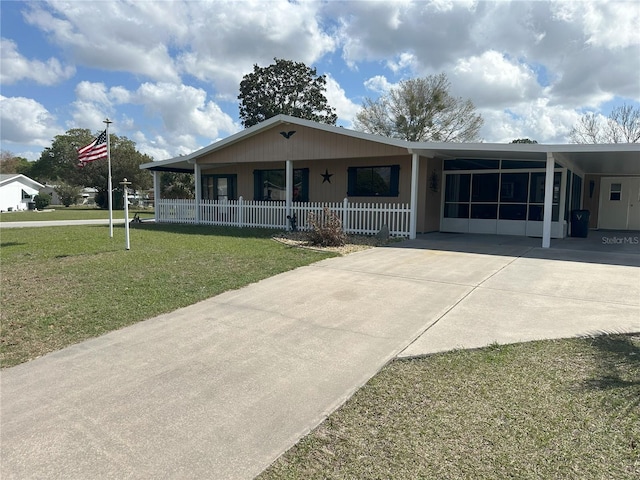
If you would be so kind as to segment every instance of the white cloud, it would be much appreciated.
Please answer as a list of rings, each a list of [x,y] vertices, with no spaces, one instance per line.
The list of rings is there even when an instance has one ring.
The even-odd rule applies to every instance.
[[[409,52],[402,52],[398,57],[398,61],[390,60],[387,61],[387,67],[393,72],[397,74],[399,72],[406,69],[413,70],[415,67],[417,62],[414,54]]]
[[[200,80],[213,83],[219,96],[225,98],[235,98],[242,75],[250,72],[254,63],[265,64],[271,63],[274,57],[291,59],[311,64],[337,47],[335,38],[322,29],[318,12],[322,5],[317,2],[291,2],[287,0],[274,0],[267,2],[255,0],[239,2],[199,2],[185,1],[159,2],[47,2],[46,6],[36,5],[31,7],[25,16],[28,22],[46,33],[56,44],[79,64],[107,70],[130,72],[160,82],[181,83],[181,75],[188,74]],[[100,22],[87,22],[87,17],[100,17]]]
[[[176,142],[176,149],[185,140],[196,136],[211,139],[219,138],[221,132],[234,133],[240,128],[214,101],[207,101],[207,94],[204,90],[186,85],[177,85],[170,83],[144,83],[132,92],[121,86],[107,88],[103,83],[81,82],[76,87],[76,100],[73,104],[73,121],[69,126],[99,125],[104,118],[117,115],[118,106],[137,105],[142,106],[149,118],[160,118],[168,135]],[[124,116],[115,130],[122,129],[132,130],[138,128],[132,118]],[[198,146],[195,142],[191,141],[189,146]]]
[[[19,53],[15,41],[3,38],[0,41],[0,50],[1,54],[0,65],[0,82],[4,85],[11,85],[23,80],[29,80],[42,85],[53,85],[70,78],[75,74],[75,68],[72,66],[63,66],[59,60],[55,58],[49,58],[46,62],[39,60],[30,60],[26,58]]]
[[[377,75],[366,80],[364,83],[365,88],[378,94],[382,94],[386,93],[396,86],[398,84],[390,83],[385,76]]]
[[[179,55],[179,62],[183,71],[201,80],[214,82],[218,95],[224,98],[235,99],[238,93],[238,87],[243,75],[251,72],[254,64],[266,66],[272,63],[274,57],[300,61],[310,66],[324,55],[336,49],[336,39],[329,33],[324,31],[319,20],[320,2],[291,2],[287,0],[275,0],[267,2],[261,1],[241,2],[217,2],[210,4],[188,2],[189,16],[192,20],[189,33],[184,40],[189,45]]]
[[[586,43],[595,46],[610,49],[624,48],[640,44],[640,35],[638,35],[638,26],[640,22],[640,9],[636,2],[616,1],[610,2],[577,2],[555,3],[551,6],[554,17],[565,23],[572,23],[581,27],[586,39]]]
[[[51,1],[46,4],[47,9],[39,4],[29,4],[30,8],[25,14],[26,21],[44,32],[64,51],[71,55],[77,64],[114,71],[124,71],[145,75],[153,79],[177,81],[179,76],[167,47],[173,30],[172,24],[177,20],[175,12],[169,12],[163,19],[158,15],[153,16],[153,21],[148,21],[148,10],[156,10],[156,5],[146,2],[102,2],[98,4],[90,2],[63,2]],[[172,2],[161,2],[157,7],[170,6]]]
[[[160,115],[167,131],[175,135],[194,134],[211,139],[217,138],[220,131],[233,132],[238,129],[229,115],[225,114],[215,102],[207,100],[207,94],[204,90],[185,85],[177,85],[165,83],[154,84],[150,83],[143,83],[132,96],[131,102],[144,105],[146,111],[152,115]]]
[[[56,123],[55,118],[44,106],[32,99],[21,97],[5,97],[0,94],[0,129],[3,142],[26,145],[48,146],[54,136],[63,133]]]
[[[349,127],[360,107],[360,106],[347,97],[345,91],[335,79],[329,74],[326,75],[326,95],[329,105],[335,108],[339,119],[347,124],[343,126]]]
[[[498,52],[491,50],[478,55],[459,60],[453,69],[453,74],[450,79],[454,88],[452,93],[456,96],[460,96],[471,99],[477,107],[489,105],[496,107],[512,107],[521,102],[526,102],[541,96],[543,89],[538,83],[534,72],[525,64],[511,61]]]
[[[558,106],[550,106],[547,100],[542,99],[538,101],[520,105],[512,109],[478,109],[485,121],[480,134],[487,142],[508,143],[517,138],[527,138],[548,144],[569,143],[569,131],[579,120],[580,115],[577,111]]]

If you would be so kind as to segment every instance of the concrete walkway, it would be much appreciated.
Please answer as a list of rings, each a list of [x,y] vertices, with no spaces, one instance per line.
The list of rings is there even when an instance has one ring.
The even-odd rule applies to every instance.
[[[390,360],[398,356],[422,355],[452,348],[482,346],[487,344],[608,332],[640,331],[640,254],[554,248],[542,251],[529,239],[466,237],[466,241],[439,235],[332,259],[289,272],[74,346],[1,372],[1,478],[142,478],[253,478],[349,397]]]

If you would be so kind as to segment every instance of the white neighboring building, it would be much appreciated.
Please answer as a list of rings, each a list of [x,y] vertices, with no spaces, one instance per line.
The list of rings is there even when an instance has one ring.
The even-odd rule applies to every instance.
[[[13,211],[18,211],[27,210],[34,197],[45,186],[32,179],[21,174],[0,174],[0,212]]]

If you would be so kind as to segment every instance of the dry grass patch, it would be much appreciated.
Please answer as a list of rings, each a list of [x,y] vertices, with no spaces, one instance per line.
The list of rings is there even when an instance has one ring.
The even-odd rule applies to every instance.
[[[419,359],[395,361],[384,369],[337,411],[262,474],[259,479],[416,479],[421,478],[454,479],[550,479],[640,479],[640,336],[613,336],[590,339],[538,342],[508,346],[495,346],[477,351],[457,351]]]

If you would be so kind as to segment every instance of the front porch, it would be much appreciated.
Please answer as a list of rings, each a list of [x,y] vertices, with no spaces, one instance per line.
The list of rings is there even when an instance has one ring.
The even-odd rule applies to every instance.
[[[309,214],[313,213],[320,216],[326,207],[340,218],[345,233],[371,235],[376,234],[386,226],[391,236],[398,237],[410,237],[410,208],[408,204],[394,203],[352,203],[347,197],[341,202],[291,202],[289,207],[286,202],[262,201],[247,201],[241,197],[237,200],[207,200],[161,199],[157,200],[155,209],[156,223],[174,223],[281,229],[285,230],[293,227],[291,218],[295,219],[296,229],[301,230],[310,230]]]

